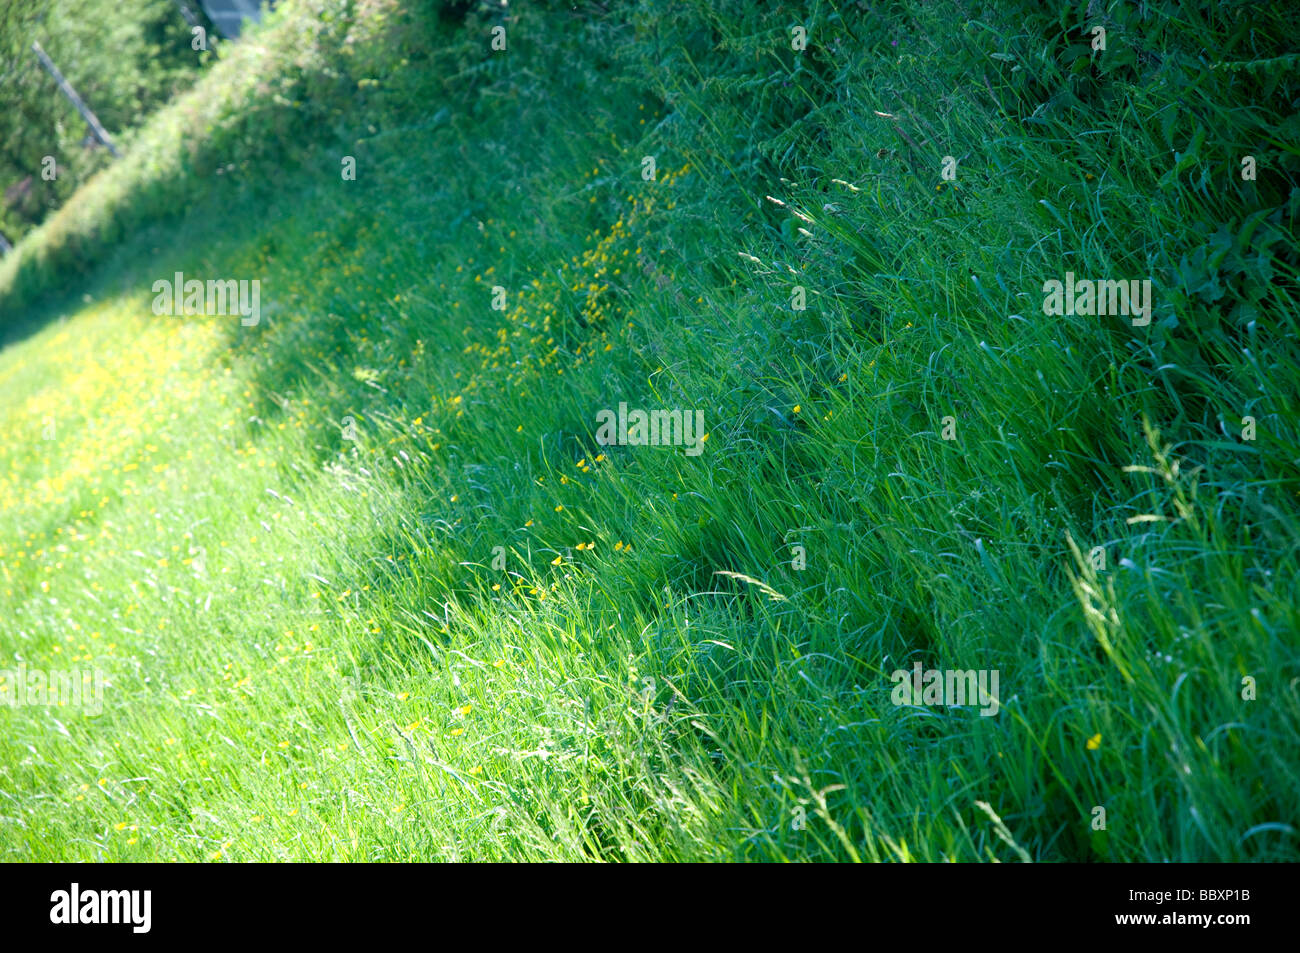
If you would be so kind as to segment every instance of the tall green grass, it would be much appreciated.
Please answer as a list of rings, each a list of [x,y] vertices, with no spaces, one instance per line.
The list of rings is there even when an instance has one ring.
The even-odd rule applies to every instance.
[[[1177,3],[1106,15],[1107,50],[1092,52],[1084,9],[1052,19],[1027,6],[816,4],[770,12],[739,3],[526,6],[509,14],[312,0],[283,7],[140,134],[141,143],[0,270],[0,297],[14,316],[0,368],[7,441],[0,445],[0,667],[101,668],[111,676],[102,714],[0,706],[0,855],[10,859],[1293,860],[1297,855],[1297,372],[1293,64],[1282,16],[1226,4],[1209,18]],[[262,281],[263,321],[152,315],[150,284],[174,273]],[[1149,327],[1118,317],[1044,316],[1042,282],[1064,276],[1154,280],[1156,307]],[[704,410],[705,451],[597,445],[595,414],[620,403]],[[892,671],[925,668],[999,670],[999,711],[893,704]],[[492,52],[489,29],[504,22],[509,50]],[[1241,156],[1257,157],[1258,179],[1241,180]],[[790,49],[794,24],[807,28],[808,49]]]

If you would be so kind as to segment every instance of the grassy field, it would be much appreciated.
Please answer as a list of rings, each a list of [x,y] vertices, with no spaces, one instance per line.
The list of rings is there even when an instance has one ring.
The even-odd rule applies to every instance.
[[[1300,209],[1295,24],[1251,6],[1163,3],[1088,15],[1088,5],[819,2],[800,7],[722,1],[510,5],[509,17],[465,4],[289,0],[131,137],[131,147],[0,264],[0,669],[104,674],[102,706],[0,705],[0,860],[543,860],[1180,861],[1300,859],[1300,406],[1296,218]],[[154,281],[185,277],[260,281],[260,316],[154,314]],[[620,407],[702,412],[703,448],[600,444],[597,414]],[[1151,280],[1151,317],[1044,312],[1045,281]],[[996,710],[897,700],[894,671],[996,671]]]

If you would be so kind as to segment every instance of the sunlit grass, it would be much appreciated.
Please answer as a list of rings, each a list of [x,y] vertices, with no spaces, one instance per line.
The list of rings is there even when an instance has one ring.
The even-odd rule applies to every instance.
[[[1283,277],[1243,351],[1237,329],[1193,295],[1176,312],[1167,293],[1149,330],[1099,318],[1042,316],[1041,281],[1062,274],[1158,274],[1166,290],[1183,247],[1204,245],[1191,215],[1225,216],[1243,200],[1155,190],[1142,171],[1070,144],[1086,118],[1050,111],[1050,135],[982,96],[947,101],[963,63],[926,49],[946,14],[929,11],[911,49],[885,62],[850,56],[856,97],[835,98],[829,139],[798,139],[800,172],[737,168],[736,142],[773,131],[650,55],[641,81],[577,94],[613,67],[595,59],[622,27],[591,20],[588,37],[555,29],[532,57],[570,56],[574,69],[527,74],[546,109],[515,98],[508,70],[481,80],[493,95],[448,92],[456,117],[346,146],[364,155],[356,183],[339,179],[336,156],[277,191],[244,180],[188,215],[129,237],[84,301],[0,352],[0,667],[101,668],[110,676],[102,714],[0,706],[0,855],[8,859],[225,860],[587,859],[1118,860],[1295,859],[1300,707],[1296,692],[1297,388],[1293,250],[1249,235]],[[152,315],[148,283],[176,272],[262,281],[264,321]],[[1000,713],[891,704],[891,671],[924,665],[1001,671]],[[594,414],[618,405],[705,410],[706,450],[597,445]],[[911,154],[882,114],[931,124],[933,156]],[[1122,198],[1102,210],[1113,241],[1098,240],[1095,180]],[[941,156],[963,155],[958,182],[937,189]],[[1254,444],[1230,426],[1252,410],[1264,423]],[[760,43],[760,23],[730,25],[734,44]],[[660,156],[655,180],[640,177],[645,154]],[[791,310],[794,285],[806,289],[808,310]]]

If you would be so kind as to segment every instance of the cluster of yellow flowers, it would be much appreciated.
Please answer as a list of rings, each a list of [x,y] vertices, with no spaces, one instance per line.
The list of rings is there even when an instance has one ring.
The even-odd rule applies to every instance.
[[[640,278],[637,262],[643,251],[635,242],[635,233],[648,223],[657,204],[657,195],[689,171],[689,164],[647,182],[647,194],[626,196],[626,213],[615,221],[604,235],[598,227],[585,239],[590,247],[561,264],[559,270],[533,278],[514,298],[514,303],[489,342],[473,341],[464,348],[464,353],[480,355],[480,371],[505,369],[507,385],[522,389],[527,382],[547,373],[563,375],[566,369],[580,366],[596,352],[611,350],[610,329],[632,316],[621,306],[631,283]],[[571,354],[565,352],[556,335],[566,340],[575,329],[578,341]],[[496,268],[490,267],[474,278],[476,283],[491,284]],[[665,208],[672,209],[676,202],[665,199]],[[587,177],[595,176],[600,170],[593,170]]]

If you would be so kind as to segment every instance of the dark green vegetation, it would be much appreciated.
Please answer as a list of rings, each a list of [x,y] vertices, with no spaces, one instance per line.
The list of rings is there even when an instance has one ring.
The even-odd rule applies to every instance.
[[[102,668],[110,677],[101,714],[0,707],[0,849],[5,857],[140,859],[395,859],[418,858],[1137,860],[1296,859],[1300,745],[1297,261],[1296,25],[1256,6],[1153,4],[1089,16],[1081,3],[1047,16],[1038,4],[759,5],[742,2],[510,5],[510,17],[446,5],[298,0],[226,51],[194,87],[142,126],[127,156],[95,179],[0,265],[0,410],[8,439],[0,448],[0,667]],[[706,450],[595,445],[596,412],[629,406],[704,410]],[[173,275],[261,280],[262,318],[154,316],[150,285]],[[890,673],[913,666],[998,670],[1000,711],[893,705]],[[1153,281],[1153,319],[1043,314],[1043,283],[1066,276]]]
[[[192,50],[190,29],[174,0],[0,0],[0,183],[0,229],[14,242],[70,198],[94,173],[111,162],[108,150],[88,138],[88,126],[32,52],[32,42],[38,42],[81,98],[88,104],[119,149],[129,147],[140,115],[156,110],[193,82],[207,53]],[[46,155],[56,159],[52,178],[41,165]]]

